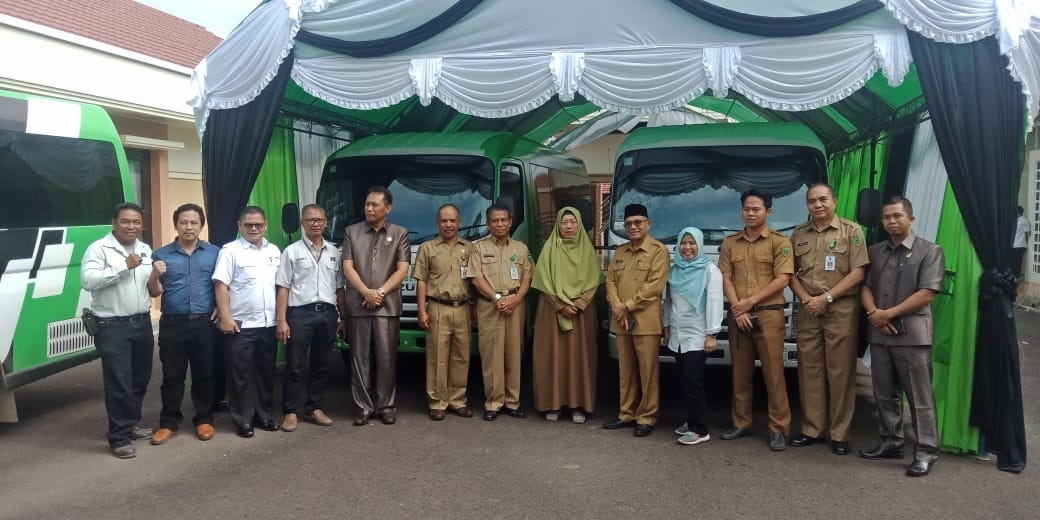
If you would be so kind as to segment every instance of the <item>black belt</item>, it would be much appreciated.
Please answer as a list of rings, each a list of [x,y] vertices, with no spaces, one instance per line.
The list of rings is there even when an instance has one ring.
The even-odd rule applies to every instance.
[[[337,306],[334,304],[323,302],[317,302],[319,303],[305,304],[307,305],[289,307],[289,309],[296,310],[301,310],[317,312],[326,312],[330,310],[334,310]]]
[[[435,302],[444,305],[454,307],[458,307],[463,305],[467,305],[471,302],[467,299],[457,300],[444,299],[428,295],[427,300]]]
[[[755,312],[769,310],[782,310],[785,308],[785,304],[772,304],[770,305],[760,305],[752,307],[749,312]]]
[[[506,296],[513,295],[518,293],[518,288],[514,288],[508,291],[497,292],[495,293],[504,297]],[[484,294],[479,294],[480,298],[486,301],[493,302],[494,300],[483,295]]]
[[[98,322],[101,324],[124,323],[133,323],[148,320],[151,318],[150,313],[146,312],[127,316],[103,317],[98,317]]]
[[[166,321],[191,321],[199,319],[208,319],[212,314],[166,314],[165,313],[161,316],[161,320]]]

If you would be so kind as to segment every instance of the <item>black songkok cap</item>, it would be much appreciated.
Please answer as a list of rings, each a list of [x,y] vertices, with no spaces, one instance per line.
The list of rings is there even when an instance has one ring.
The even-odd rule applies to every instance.
[[[648,213],[647,209],[644,205],[640,204],[630,204],[625,207],[624,214],[624,218],[628,218],[633,216],[637,216],[648,217]]]

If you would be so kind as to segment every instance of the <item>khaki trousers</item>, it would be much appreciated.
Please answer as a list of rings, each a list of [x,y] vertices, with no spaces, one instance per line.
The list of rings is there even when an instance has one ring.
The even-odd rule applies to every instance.
[[[470,309],[468,305],[454,307],[430,301],[427,306],[427,311],[430,317],[430,327],[426,335],[426,359],[427,363],[426,386],[429,408],[433,410],[458,409],[466,406],[466,395],[470,356]]]
[[[618,418],[623,421],[652,426],[656,423],[659,405],[659,361],[660,335],[643,335],[617,334],[616,339],[619,366],[620,408]]]
[[[485,393],[485,410],[490,411],[498,411],[504,406],[516,410],[520,405],[521,359],[526,307],[521,303],[510,317],[500,314],[493,303],[480,299],[477,304],[478,339]]]
[[[770,431],[780,432],[788,436],[790,428],[790,412],[785,380],[783,362],[784,314],[782,310],[765,310],[752,313],[759,317],[761,331],[749,332],[740,331],[732,320],[729,321],[729,338],[732,364],[733,382],[732,420],[735,427],[749,429],[752,425],[753,374],[756,356],[760,359],[763,377],[767,388],[769,424]]]
[[[849,428],[855,411],[855,382],[859,302],[853,297],[846,297],[829,304],[827,314],[822,317],[812,316],[802,308],[799,313],[797,339],[798,343],[798,375],[800,396],[803,410],[802,433],[812,437],[822,437],[826,431],[832,441],[847,441]]]

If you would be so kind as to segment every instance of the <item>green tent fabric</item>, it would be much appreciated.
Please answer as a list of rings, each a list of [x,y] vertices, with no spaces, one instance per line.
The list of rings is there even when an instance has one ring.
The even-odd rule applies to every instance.
[[[298,202],[293,131],[282,124],[278,124],[273,132],[268,151],[247,204],[258,206],[265,209],[268,221],[267,240],[275,244],[282,250],[290,243],[289,236],[283,231],[281,209],[282,205],[289,202]],[[301,238],[298,231],[291,237],[295,240]],[[286,194],[292,194],[291,199],[287,200]]]
[[[935,334],[933,349],[933,379],[941,439],[941,449],[955,453],[977,452],[979,430],[969,425],[973,388],[979,281],[982,273],[982,267],[969,237],[953,191],[947,182],[941,213],[941,222],[936,242],[943,248],[948,271],[955,273],[951,280],[947,279],[944,290],[933,302]]]
[[[888,139],[879,139],[875,150],[872,155],[871,146],[865,146],[831,157],[828,164],[828,172],[831,186],[836,190],[835,195],[837,199],[836,214],[846,219],[855,220],[856,207],[859,190],[866,188],[877,188],[883,178],[884,170],[883,166],[887,163]],[[875,185],[871,185],[871,171],[879,172],[874,179]]]

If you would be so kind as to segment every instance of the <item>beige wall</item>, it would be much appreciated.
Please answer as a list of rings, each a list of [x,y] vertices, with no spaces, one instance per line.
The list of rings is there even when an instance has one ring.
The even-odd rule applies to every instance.
[[[628,134],[610,134],[592,142],[567,151],[567,153],[575,156],[583,160],[590,175],[602,174],[609,175],[613,174],[615,155],[620,145]]]

